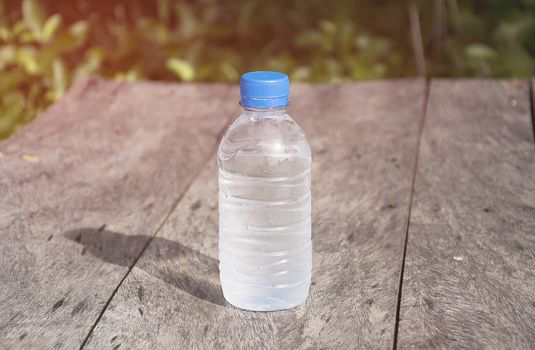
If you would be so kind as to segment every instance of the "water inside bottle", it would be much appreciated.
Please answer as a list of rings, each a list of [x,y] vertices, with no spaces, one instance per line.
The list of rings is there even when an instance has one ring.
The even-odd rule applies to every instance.
[[[292,146],[292,138],[288,138],[278,146],[276,139],[281,133],[274,132],[275,139],[267,137],[261,129],[249,138],[231,137],[223,139],[220,149],[219,192],[219,243],[220,275],[224,295],[227,301],[240,308],[259,311],[271,311],[291,308],[304,302],[308,294],[311,276],[311,224],[310,155],[291,148],[302,147],[302,144]],[[270,145],[259,146],[263,139],[268,140]],[[273,127],[267,127],[268,131],[272,132]]]

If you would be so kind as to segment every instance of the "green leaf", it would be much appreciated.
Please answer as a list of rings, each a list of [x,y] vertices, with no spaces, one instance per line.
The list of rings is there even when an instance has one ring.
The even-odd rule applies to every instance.
[[[176,58],[172,58],[167,60],[166,65],[168,69],[174,73],[184,81],[192,81],[195,75],[195,71],[192,65],[188,62],[184,60]]]
[[[17,35],[18,35],[22,32],[28,29],[27,25],[26,25],[25,21],[20,20],[16,22],[12,29],[12,34],[16,36]]]
[[[77,22],[76,22],[69,27],[69,32],[76,38],[80,41],[84,42],[89,29],[89,25],[87,21],[82,20]]]
[[[355,46],[360,50],[365,50],[370,44],[370,37],[366,35],[360,35],[355,38]]]
[[[23,94],[19,91],[15,90],[5,95],[2,100],[2,105],[0,111],[1,118],[0,119],[0,135],[2,136],[8,133],[15,125],[17,121],[20,117],[25,107],[25,99]]]
[[[127,82],[131,82],[139,79],[140,78],[139,73],[137,70],[133,69],[126,72],[119,72],[114,75],[114,79],[120,81]]]
[[[36,75],[40,70],[39,65],[37,59],[37,53],[34,47],[23,46],[25,47],[19,47],[16,54],[16,58],[17,62],[23,67],[25,71],[31,75]]]
[[[312,73],[310,67],[304,66],[300,66],[291,73],[291,79],[297,81],[305,81],[310,78],[310,77]]]
[[[52,64],[53,84],[53,88],[55,95],[55,100],[59,99],[63,94],[66,88],[67,82],[67,70],[65,65],[59,57],[54,60]]]
[[[16,51],[15,46],[11,45],[3,45],[5,46],[0,46],[0,70],[3,69],[6,65],[11,64],[16,60]]]
[[[153,19],[146,18],[142,18],[137,21],[137,26],[140,31],[142,36],[148,40],[157,44],[164,45],[168,42],[169,38],[169,32],[166,26],[159,22]]]
[[[74,80],[78,79],[82,77],[86,77],[91,75],[97,72],[100,68],[103,60],[106,55],[106,51],[102,48],[98,47],[93,47],[87,52],[83,61],[76,68],[74,72]]]
[[[485,60],[493,59],[493,58],[497,57],[497,54],[495,50],[488,46],[484,44],[474,43],[476,44],[471,44],[465,47],[465,55],[470,58],[474,59]]]
[[[228,61],[224,61],[221,65],[221,70],[225,77],[226,77],[228,81],[233,82],[237,81],[239,77],[240,76],[238,72]]]
[[[87,38],[87,34],[89,30],[89,24],[85,21],[80,21],[71,25],[67,31],[60,31],[52,42],[53,53],[60,54],[70,52],[77,49],[85,43]]]
[[[61,15],[57,14],[54,15],[48,18],[44,25],[42,35],[42,40],[45,42],[49,41],[59,27],[61,23],[62,19]]]
[[[39,1],[35,0],[23,0],[22,5],[23,19],[27,26],[34,33],[35,37],[40,38],[43,25],[45,17],[44,12],[41,6]]]
[[[359,36],[355,41],[355,45],[359,50],[360,56],[365,60],[370,62],[374,62],[386,56],[391,51],[391,47],[389,41],[381,37],[375,36]]]
[[[353,59],[350,66],[353,79],[358,80],[368,80],[376,78],[383,73],[383,68],[381,64],[377,64],[370,66],[368,62],[358,57]]]
[[[36,36],[32,31],[24,31],[19,34],[19,40],[23,43],[32,43],[36,42],[38,38]]]
[[[333,22],[326,20],[321,20],[319,26],[320,24],[320,27],[325,33],[329,35],[334,36],[336,32],[336,26]]]

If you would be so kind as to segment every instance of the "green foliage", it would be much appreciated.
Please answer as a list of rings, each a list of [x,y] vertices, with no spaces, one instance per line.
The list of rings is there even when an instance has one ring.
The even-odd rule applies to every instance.
[[[206,81],[237,82],[242,72],[260,69],[286,71],[293,81],[330,82],[409,76],[416,75],[409,30],[410,26],[406,1],[385,1],[345,0],[327,3],[323,0],[222,1],[214,0],[159,0],[154,3],[138,0],[105,3],[74,0],[70,3],[91,7],[77,17],[64,10],[60,2],[25,0],[16,5],[0,0],[0,63],[0,138],[7,137],[60,97],[74,80],[88,76],[97,75],[124,81],[143,79],[175,81]],[[444,0],[440,1],[415,1],[419,9],[428,70],[431,75],[518,77],[533,75],[535,44],[534,0],[474,0],[468,1]],[[444,4],[444,27],[442,40],[437,44],[433,6],[436,2]],[[6,10],[14,14],[5,17]]]
[[[433,75],[494,77],[512,77],[517,78],[531,76],[535,71],[535,2],[531,0],[496,0],[483,2],[474,0],[468,1],[448,0],[446,4],[446,15],[449,32],[444,43],[444,55],[438,59],[427,61]],[[432,42],[430,37],[427,42]]]
[[[166,63],[168,69],[174,73],[184,81],[193,81],[195,73],[194,68],[189,62],[176,58],[169,58]]]
[[[2,41],[0,48],[0,100],[0,138],[4,138],[32,119],[44,108],[52,102],[61,97],[71,80],[71,73],[64,62],[63,57],[80,48],[86,40],[89,25],[85,22],[78,22],[62,28],[62,20],[60,15],[54,15],[48,18],[44,15],[44,11],[36,0],[23,0],[22,5],[22,17],[10,25],[6,23],[0,23],[0,37]]]

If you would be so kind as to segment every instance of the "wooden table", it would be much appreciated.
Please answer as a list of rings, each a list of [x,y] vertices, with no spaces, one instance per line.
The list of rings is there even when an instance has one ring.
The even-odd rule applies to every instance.
[[[64,97],[23,130],[0,145],[0,348],[86,348],[90,349],[169,348],[301,348],[535,348],[535,148],[528,81],[457,80],[404,80],[325,85],[293,84],[291,113],[306,132],[313,151],[313,280],[307,304],[292,310],[268,313],[240,311],[225,302],[219,285],[217,259],[217,179],[216,152],[219,139],[237,111],[238,89],[233,86],[210,84],[182,85],[144,82],[129,84],[94,79],[75,84]]]

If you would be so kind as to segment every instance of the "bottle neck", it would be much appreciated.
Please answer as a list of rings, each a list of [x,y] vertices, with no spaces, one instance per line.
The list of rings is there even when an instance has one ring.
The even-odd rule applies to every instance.
[[[243,110],[243,113],[249,115],[256,117],[281,117],[287,114],[287,106],[276,108],[258,108],[246,106],[242,106]]]

